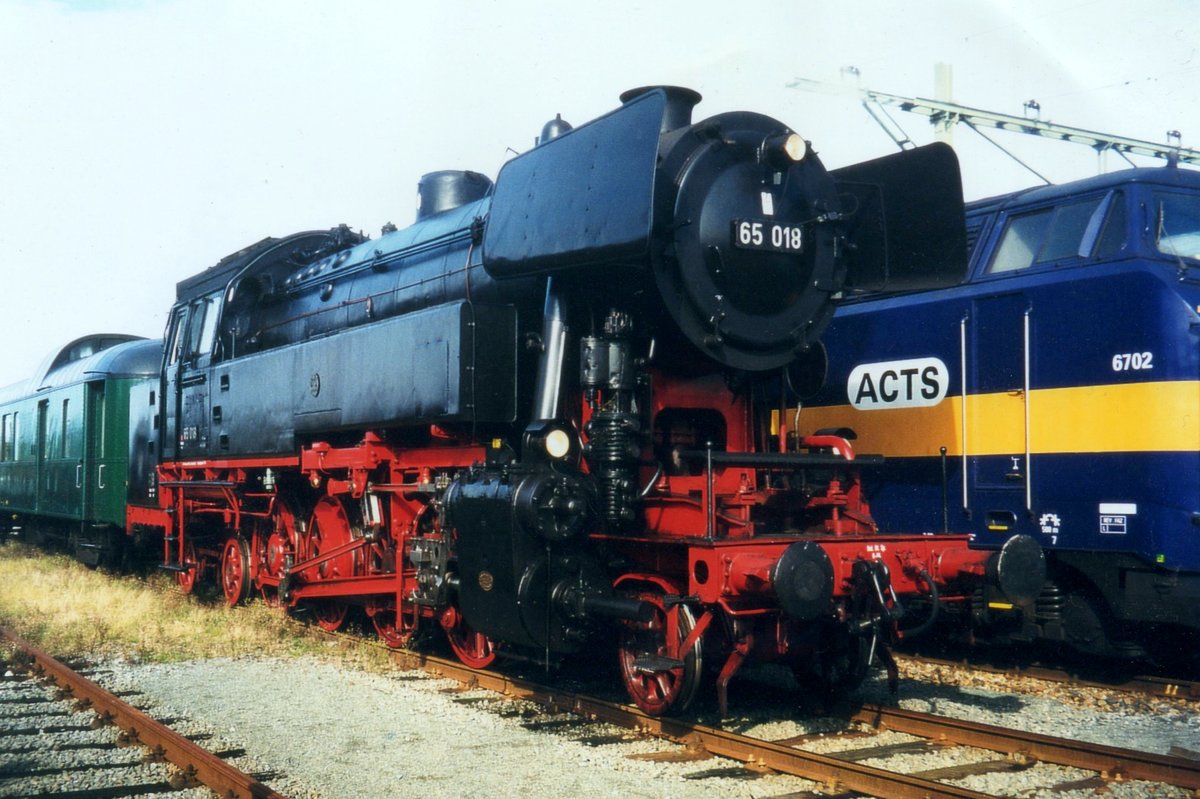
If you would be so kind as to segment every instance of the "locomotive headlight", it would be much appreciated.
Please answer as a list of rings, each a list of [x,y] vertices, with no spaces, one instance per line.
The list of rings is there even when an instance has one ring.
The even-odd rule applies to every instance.
[[[785,168],[804,159],[808,151],[808,144],[801,136],[795,133],[777,135],[767,138],[763,145],[763,154],[767,162],[779,168]]]
[[[547,419],[534,421],[526,428],[522,440],[522,457],[534,462],[577,460],[580,454],[580,443],[577,435],[572,428],[560,421]]]
[[[797,134],[793,133],[787,136],[783,144],[783,152],[793,161],[798,162],[802,160],[807,153],[807,145],[804,139]]]
[[[553,429],[546,436],[544,440],[544,446],[546,454],[551,458],[557,460],[566,456],[569,452],[571,448],[571,442],[570,437],[566,431],[562,429]]]

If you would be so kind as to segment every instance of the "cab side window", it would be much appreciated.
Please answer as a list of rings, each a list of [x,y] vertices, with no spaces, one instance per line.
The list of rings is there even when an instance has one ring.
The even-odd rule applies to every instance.
[[[1159,251],[1172,256],[1195,259],[1200,258],[1200,196],[1193,194],[1185,194],[1162,192],[1156,192],[1154,196],[1155,211],[1156,243]]]
[[[191,336],[193,343],[191,353],[197,357],[211,354],[214,342],[218,312],[218,303],[212,298],[206,298],[193,306],[193,320],[191,326]]]
[[[186,363],[192,363],[212,353],[216,333],[219,307],[217,295],[192,302],[188,307],[177,309],[171,329],[168,364],[174,364],[182,359]]]
[[[182,353],[186,329],[187,313],[185,308],[181,308],[176,311],[172,321],[168,350],[169,353],[168,364],[172,365],[178,362]]]
[[[1099,232],[1098,239],[1092,255],[1097,258],[1114,258],[1118,256],[1126,249],[1127,235],[1127,215],[1125,197],[1122,192],[1116,192],[1107,215]]]
[[[988,269],[989,273],[1007,272],[1025,268],[1031,265],[1050,222],[1053,209],[1045,210],[1009,219],[999,247]]]
[[[1011,217],[1006,224],[1000,243],[987,270],[990,274],[1004,273],[1027,268],[1036,265],[1089,256],[1103,224],[1105,236],[1123,236],[1123,223],[1111,218],[1124,210],[1119,195],[1090,198]],[[1119,246],[1119,242],[1109,240],[1108,247]]]

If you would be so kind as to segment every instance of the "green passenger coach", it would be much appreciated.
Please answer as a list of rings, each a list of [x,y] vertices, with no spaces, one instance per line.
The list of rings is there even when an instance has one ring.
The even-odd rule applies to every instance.
[[[50,354],[32,378],[0,389],[0,506],[10,527],[35,540],[58,539],[85,562],[95,564],[114,553],[124,537],[126,508],[130,498],[129,477],[131,458],[138,458],[130,424],[130,392],[143,396],[148,385],[156,387],[162,351],[161,343],[126,335],[87,335]]]

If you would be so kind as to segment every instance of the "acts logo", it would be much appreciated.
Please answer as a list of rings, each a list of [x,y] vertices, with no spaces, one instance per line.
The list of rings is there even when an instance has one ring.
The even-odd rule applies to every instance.
[[[949,372],[944,362],[937,358],[921,358],[859,365],[850,373],[847,383],[847,394],[850,402],[857,410],[872,410],[925,407],[937,405],[945,398],[949,384]]]

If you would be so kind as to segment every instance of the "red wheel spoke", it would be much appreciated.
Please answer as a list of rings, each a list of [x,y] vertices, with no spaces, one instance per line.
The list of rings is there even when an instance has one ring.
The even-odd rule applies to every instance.
[[[315,616],[318,626],[327,631],[333,632],[341,628],[348,614],[349,606],[344,602],[337,600],[320,600],[313,607]]]
[[[197,558],[194,544],[189,541],[185,544],[183,566],[188,567],[185,571],[176,572],[177,583],[183,593],[187,594],[193,591],[198,580],[200,565]]]
[[[685,652],[679,649],[695,625],[691,611],[679,604],[668,614],[661,591],[648,588],[631,596],[655,605],[656,615],[648,622],[626,622],[619,650],[620,666],[628,693],[638,707],[652,715],[660,715],[685,709],[698,688],[701,672],[701,638]],[[683,666],[673,666],[663,660],[683,661]]]
[[[401,614],[399,618],[394,606],[380,602],[376,604],[368,604],[367,609],[378,637],[390,648],[402,648],[408,645],[417,629],[417,618],[408,614]]]
[[[331,497],[326,497],[317,503],[311,518],[304,557],[308,559],[317,557],[323,552],[327,552],[350,543],[355,538],[351,523],[344,507],[340,501]],[[310,581],[343,578],[361,574],[363,558],[360,550],[354,550],[325,561],[300,573],[305,580]]]
[[[226,542],[222,555],[221,570],[221,586],[227,602],[231,608],[242,602],[247,598],[250,588],[249,571],[249,550],[245,540],[234,536]]]
[[[443,612],[441,621],[452,649],[461,662],[472,668],[486,668],[494,662],[497,656],[493,641],[484,634],[473,630],[456,608],[452,607]]]

